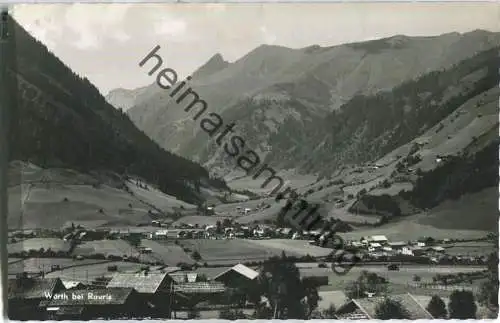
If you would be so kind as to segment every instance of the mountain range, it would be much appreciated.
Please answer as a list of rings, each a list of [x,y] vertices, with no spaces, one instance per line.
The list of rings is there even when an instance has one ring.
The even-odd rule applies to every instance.
[[[377,159],[432,127],[474,95],[494,85],[495,48],[500,45],[500,34],[481,30],[462,34],[451,33],[430,37],[409,37],[401,35],[377,40],[326,47],[315,45],[299,49],[292,49],[280,46],[262,45],[234,62],[227,63],[220,54],[216,54],[194,73],[190,85],[208,104],[211,111],[219,113],[227,123],[236,122],[235,131],[243,136],[264,161],[278,169],[295,169],[303,173],[331,174],[340,165],[361,163]],[[228,175],[234,168],[234,161],[223,153],[192,120],[192,115],[185,113],[156,83],[141,89],[112,91],[106,98],[113,105],[126,108],[132,121],[163,148],[202,164],[219,176]],[[471,82],[470,86],[481,88],[465,89],[463,77]]]

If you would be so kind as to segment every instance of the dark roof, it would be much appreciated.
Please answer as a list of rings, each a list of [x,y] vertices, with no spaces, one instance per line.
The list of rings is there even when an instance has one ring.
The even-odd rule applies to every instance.
[[[85,289],[66,291],[60,293],[54,294],[53,299],[46,305],[52,307],[61,306],[72,306],[79,305],[83,306],[88,305],[118,305],[125,304],[134,290],[131,288],[108,288],[104,289]],[[68,296],[63,298],[61,295]],[[73,297],[77,294],[78,298]]]
[[[196,282],[194,283],[179,283],[174,285],[174,289],[176,292],[187,293],[211,293],[224,292],[226,289],[223,283],[213,282]]]
[[[390,295],[389,298],[399,301],[408,311],[410,315],[410,320],[425,319],[433,319],[432,315],[410,294],[408,293],[406,294],[394,295]],[[337,311],[342,312],[342,308],[346,307],[350,305],[355,304],[357,309],[352,313],[363,314],[369,319],[375,319],[376,315],[376,308],[377,304],[384,300],[384,297],[374,297],[368,298],[353,299]],[[347,312],[339,318],[348,318]]]
[[[19,298],[28,299],[35,299],[46,298],[48,294],[53,294],[55,291],[58,284],[63,288],[63,284],[59,278],[27,278],[19,279],[8,279],[8,298],[11,299]]]
[[[171,279],[168,275],[168,273],[163,273],[159,272],[151,273],[152,272],[146,273],[143,272],[139,273],[118,273],[114,274],[111,280],[107,286],[108,288],[112,287],[133,288],[140,293],[155,293],[165,280],[166,279]]]
[[[83,306],[65,306],[67,307],[62,307],[57,310],[56,315],[82,315],[84,308]]]

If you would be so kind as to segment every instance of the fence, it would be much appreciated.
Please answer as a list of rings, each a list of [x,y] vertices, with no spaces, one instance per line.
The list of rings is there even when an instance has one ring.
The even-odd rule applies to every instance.
[[[464,290],[471,291],[475,293],[479,292],[479,288],[475,286],[459,285],[444,285],[428,283],[407,283],[407,286],[413,288],[419,288],[432,289],[449,291],[458,290]]]

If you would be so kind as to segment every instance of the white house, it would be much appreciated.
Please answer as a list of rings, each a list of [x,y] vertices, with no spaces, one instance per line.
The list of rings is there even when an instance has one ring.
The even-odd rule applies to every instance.
[[[168,230],[159,230],[155,232],[152,238],[155,239],[167,239],[168,234]]]
[[[375,236],[371,236],[367,239],[368,241],[368,242],[385,243],[389,242],[388,241],[387,237],[383,235],[373,235]]]
[[[409,247],[403,247],[400,251],[401,254],[410,256],[414,256],[413,250]]]

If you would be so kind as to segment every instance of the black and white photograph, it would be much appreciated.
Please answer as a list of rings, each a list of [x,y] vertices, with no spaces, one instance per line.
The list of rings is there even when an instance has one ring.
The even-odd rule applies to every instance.
[[[499,152],[500,8],[496,2],[348,2],[344,3],[121,3],[16,4],[3,11],[0,23],[0,104],[7,145],[6,155],[7,200],[5,274],[8,318],[15,321],[158,320],[220,319],[225,320],[283,320],[496,319],[498,315]]]

